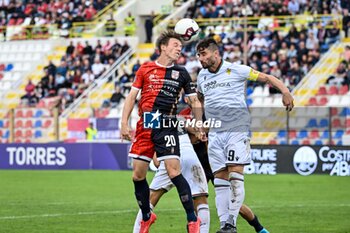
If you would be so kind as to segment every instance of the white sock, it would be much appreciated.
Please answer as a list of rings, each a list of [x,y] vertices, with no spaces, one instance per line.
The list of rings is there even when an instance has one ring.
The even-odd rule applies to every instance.
[[[134,223],[133,233],[139,233],[140,231],[140,226],[142,219],[142,213],[140,208],[139,210]],[[153,212],[153,210],[154,208],[152,204],[150,202],[150,207]]]
[[[232,172],[229,174],[229,178],[231,185],[231,198],[229,202],[229,217],[227,221],[229,223],[235,226],[236,226],[236,222],[239,212],[240,209],[243,203],[245,195],[244,182],[244,176],[241,174],[236,172]]]
[[[209,233],[210,225],[210,212],[208,204],[200,204],[197,206],[197,210],[198,216],[201,220],[200,229],[200,233]]]
[[[216,195],[215,197],[217,212],[220,222],[220,227],[222,228],[228,218],[229,214],[229,210],[230,190],[230,182],[226,180],[218,178],[214,178],[214,186]]]

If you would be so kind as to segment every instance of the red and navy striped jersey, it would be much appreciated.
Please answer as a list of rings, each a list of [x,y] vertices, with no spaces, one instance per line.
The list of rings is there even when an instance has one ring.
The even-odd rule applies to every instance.
[[[139,102],[139,113],[141,117],[144,112],[153,112],[159,110],[160,113],[171,115],[175,115],[176,113],[179,94],[182,88],[184,89],[186,95],[196,95],[196,89],[191,83],[192,81],[190,76],[185,68],[177,65],[168,66],[168,67],[163,66],[156,62],[147,62],[142,65],[137,72],[135,80],[132,86],[133,89],[141,90],[141,98]]]

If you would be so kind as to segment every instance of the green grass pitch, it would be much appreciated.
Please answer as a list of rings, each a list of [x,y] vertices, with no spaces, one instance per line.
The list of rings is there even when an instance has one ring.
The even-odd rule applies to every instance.
[[[137,205],[134,197],[130,171],[0,171],[0,233],[7,233],[61,233],[65,232],[70,233],[76,232],[83,233],[130,233],[137,210]],[[259,175],[247,175],[245,180],[246,194],[246,203],[252,208],[259,217],[263,225],[267,227],[271,233],[350,233],[350,177],[333,177],[322,175],[315,175],[304,177],[297,175],[279,175],[275,176]],[[152,226],[151,233],[178,233],[185,232],[185,215],[176,192],[172,189],[160,202],[155,211],[158,217],[156,224]],[[213,188],[210,184],[211,233],[218,229],[218,222],[215,206]],[[255,232],[243,219],[239,217],[238,228],[239,233]],[[150,172],[148,179],[150,181],[153,174]]]

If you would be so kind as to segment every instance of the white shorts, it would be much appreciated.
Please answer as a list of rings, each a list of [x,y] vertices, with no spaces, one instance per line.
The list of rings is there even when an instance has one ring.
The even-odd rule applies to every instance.
[[[208,187],[206,177],[204,171],[196,154],[191,143],[187,134],[179,136],[180,146],[180,155],[181,171],[184,177],[190,185],[191,191],[193,197],[200,196],[208,196]],[[161,161],[160,165],[150,185],[150,190],[160,190],[162,189],[168,191],[174,186],[169,177],[165,168],[164,161]]]
[[[215,173],[226,168],[229,164],[240,165],[246,165],[250,164],[251,160],[250,149],[250,139],[247,132],[234,132],[225,131],[221,132],[209,132],[208,141],[209,141],[208,148],[208,152],[209,162],[212,169],[213,173]]]

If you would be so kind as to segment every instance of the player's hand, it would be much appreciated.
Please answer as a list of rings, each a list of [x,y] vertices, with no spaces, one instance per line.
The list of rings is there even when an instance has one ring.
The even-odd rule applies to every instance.
[[[123,142],[123,139],[131,141],[132,139],[131,130],[127,124],[123,124],[121,125],[120,136]]]
[[[293,100],[294,102],[294,99],[291,94],[290,92],[285,92],[287,93],[283,93],[282,101],[284,106],[285,106],[287,111],[291,111],[293,109],[294,105]]]
[[[198,139],[199,140],[203,142],[206,142],[208,140],[206,134],[202,128],[201,129],[200,128],[196,134],[196,136]]]

